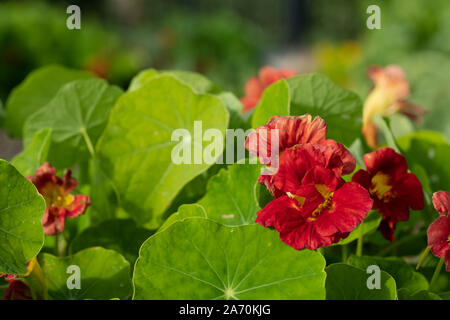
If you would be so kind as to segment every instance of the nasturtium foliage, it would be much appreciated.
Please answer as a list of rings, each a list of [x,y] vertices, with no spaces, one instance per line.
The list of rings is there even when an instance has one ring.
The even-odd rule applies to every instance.
[[[118,192],[120,203],[127,212],[140,223],[153,227],[161,225],[163,213],[183,186],[212,165],[204,161],[200,164],[194,164],[194,155],[204,153],[200,132],[194,133],[194,121],[201,121],[203,132],[211,127],[218,130],[224,138],[229,118],[227,110],[219,99],[211,95],[197,95],[193,90],[170,75],[156,77],[139,89],[125,94],[119,99],[111,114],[108,125],[98,145],[98,151],[106,174],[113,182]],[[181,145],[191,151],[190,163],[175,164],[172,158],[173,149]],[[172,141],[172,133],[177,129],[181,129],[190,136],[181,138],[177,141]],[[222,150],[216,150],[219,156]]]
[[[203,218],[190,218],[173,224],[163,231],[157,233],[146,241],[141,248],[133,279],[134,285],[134,299],[325,299],[325,261],[321,254],[308,250],[297,251],[281,242],[277,233],[257,225],[230,227]]]
[[[124,257],[117,252],[99,247],[94,247],[76,253],[73,255],[65,257],[58,257],[45,253],[39,255],[38,260],[43,272],[43,277],[47,290],[48,298],[58,300],[72,300],[95,299],[105,300],[114,298],[125,299],[130,296],[132,289],[130,275],[130,264]],[[76,285],[76,278],[79,274],[80,286],[80,288],[69,288],[67,284]],[[80,268],[78,274],[76,268]]]
[[[397,142],[408,162],[412,166],[416,164],[420,165],[426,171],[430,185],[432,190],[447,190],[450,179],[450,168],[448,165],[448,159],[450,159],[450,145],[447,139],[440,133],[431,131],[419,131],[409,135],[405,136],[398,139]]]
[[[27,119],[24,128],[24,141],[26,147],[31,142],[35,133],[44,128],[52,128],[50,149],[48,155],[48,161],[57,168],[69,168],[78,162],[87,160],[91,157],[96,143],[105,128],[108,116],[117,99],[123,93],[120,88],[110,85],[104,80],[103,79],[76,80],[63,86],[49,103]]]
[[[177,212],[169,216],[164,223],[158,230],[158,232],[159,232],[166,229],[166,228],[170,226],[174,223],[185,219],[194,218],[207,218],[207,215],[205,210],[204,207],[199,204],[186,204],[179,207]]]
[[[206,195],[198,202],[206,211],[208,218],[227,225],[238,225],[255,224],[256,212],[260,210],[257,195],[258,177],[261,172],[261,166],[254,164],[242,163],[238,163],[227,167],[227,169],[223,169],[215,176],[210,179],[208,183]]]
[[[174,77],[178,80],[187,85],[196,93],[199,94],[210,93],[217,89],[214,85],[209,79],[198,73],[187,71],[172,70],[164,71],[157,71],[154,69],[148,69],[141,72],[132,79],[129,87],[127,91],[132,91],[136,90],[140,88],[146,84],[154,78],[159,75],[169,75]]]
[[[359,225],[351,232],[350,233],[347,238],[341,240],[336,244],[339,245],[345,245],[358,239],[358,238],[374,231],[377,229],[381,221],[382,217],[382,215],[374,211],[371,211],[360,225]]]
[[[72,253],[73,253],[92,247],[97,246],[116,251],[122,255],[133,265],[138,256],[139,249],[142,244],[153,232],[153,231],[144,228],[138,227],[134,221],[130,219],[116,219],[105,221],[95,226],[90,227],[84,230],[79,234],[75,238],[71,243],[70,248]]]
[[[398,296],[399,300],[444,300],[440,296],[432,292],[424,290],[417,292],[413,293],[409,290],[405,288],[400,288],[398,291]]]
[[[370,275],[364,270],[342,263],[337,263],[327,266],[326,271],[327,275],[326,282],[326,296],[327,300],[397,300],[396,282],[389,274],[383,271],[380,272],[380,288],[369,289],[367,282]]]
[[[32,140],[28,145],[21,153],[14,157],[11,162],[22,175],[26,176],[33,175],[35,171],[41,164],[47,160],[48,152],[50,147],[51,141],[51,135],[52,131],[49,127],[38,131],[34,134]]]
[[[10,135],[18,137],[22,137],[23,127],[28,117],[42,108],[52,99],[62,86],[70,82],[75,80],[92,78],[93,75],[85,71],[68,69],[58,65],[49,65],[31,72],[23,82],[12,91],[6,103],[6,127]]]
[[[328,126],[328,132],[327,137],[335,140],[346,145],[350,145],[359,136],[361,129],[362,102],[358,95],[350,91],[343,89],[335,84],[328,78],[321,74],[306,74],[293,77],[286,80],[280,80],[266,89],[256,109],[253,117],[252,126],[256,127],[267,123],[271,116],[278,115],[302,115],[308,113],[314,116],[320,116],[325,120]]]
[[[4,160],[0,160],[0,269],[0,273],[19,274],[27,274],[26,263],[38,254],[44,243],[44,234],[41,219],[45,210],[45,202],[32,183],[23,176],[10,164]]]
[[[424,290],[428,290],[429,285],[427,279],[420,273],[414,271],[413,267],[407,264],[403,259],[396,257],[387,257],[387,258],[372,256],[350,256],[348,260],[348,264],[365,270],[369,265],[376,265],[380,267],[380,269],[390,274],[395,279],[397,288],[404,288],[414,293]]]

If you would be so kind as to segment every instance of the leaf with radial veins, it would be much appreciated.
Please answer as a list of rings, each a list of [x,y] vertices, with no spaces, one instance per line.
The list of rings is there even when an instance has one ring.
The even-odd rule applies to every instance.
[[[21,137],[24,124],[28,117],[43,107],[52,99],[62,86],[74,80],[94,78],[91,73],[84,71],[68,69],[64,67],[56,65],[49,65],[36,70],[30,73],[22,83],[14,89],[8,98],[6,105],[6,113],[7,119],[6,126],[8,131],[12,136]]]
[[[215,176],[209,180],[206,194],[198,203],[205,208],[208,218],[227,225],[238,225],[255,224],[256,212],[260,210],[256,193],[258,184],[258,178],[262,168],[256,164],[238,164],[228,166],[227,170],[223,169]]]
[[[130,264],[117,252],[99,247],[94,247],[79,252],[71,256],[65,257],[57,257],[46,253],[39,255],[38,260],[43,272],[44,282],[48,291],[50,299],[61,300],[99,299],[104,300],[115,298],[125,299],[129,297],[131,293]],[[74,269],[68,272],[68,266],[75,266],[79,267],[80,275],[80,289],[69,289],[67,283],[72,283],[68,277],[76,276]]]
[[[211,163],[188,164],[182,163],[176,164],[171,160],[174,147],[184,144],[191,152],[191,162],[196,152],[203,153],[203,147],[194,130],[194,121],[201,121],[202,132],[196,131],[201,136],[208,128],[218,130],[224,138],[229,116],[224,104],[217,98],[211,95],[195,94],[192,89],[171,76],[165,75],[156,77],[139,89],[125,94],[119,99],[111,114],[108,125],[97,147],[104,171],[113,182],[118,192],[121,206],[138,222],[152,228],[160,226],[163,221],[162,215],[176,195],[187,183],[210,167]],[[182,137],[183,141],[172,141],[172,133],[179,128],[192,137]],[[212,142],[204,142],[205,147]],[[222,150],[217,150],[219,156]]]
[[[321,254],[310,250],[297,251],[280,241],[278,232],[255,225],[229,227],[203,218],[191,218],[175,223],[163,231],[157,233],[146,241],[141,248],[133,279],[135,288],[134,299],[302,299],[325,299],[325,260]]]
[[[48,161],[57,168],[68,168],[79,162],[89,159],[90,155],[90,148],[94,146],[105,128],[109,114],[117,99],[123,93],[119,87],[109,85],[105,80],[95,78],[86,80],[77,80],[63,86],[48,104],[28,118],[25,124],[24,131],[25,147],[29,144],[36,132],[44,128],[52,128],[51,144],[48,156]]]
[[[38,254],[44,243],[44,234],[41,219],[45,210],[45,201],[37,191],[33,184],[20,174],[14,167],[4,160],[0,160],[0,269],[0,273],[23,274],[27,273],[26,263]]]
[[[186,204],[179,207],[177,212],[169,216],[164,223],[159,229],[158,232],[164,230],[176,222],[191,218],[207,218],[206,212],[205,210],[201,205],[197,204]]]

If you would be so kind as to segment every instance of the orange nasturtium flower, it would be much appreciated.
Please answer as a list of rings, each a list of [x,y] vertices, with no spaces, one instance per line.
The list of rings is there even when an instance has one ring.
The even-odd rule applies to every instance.
[[[401,67],[394,65],[390,65],[384,68],[377,66],[370,67],[368,70],[368,75],[375,85],[375,86],[365,101],[363,111],[363,126],[362,131],[368,144],[372,149],[378,146],[377,133],[377,129],[372,120],[375,115],[387,116],[397,112],[401,113],[417,123],[422,122],[422,117],[427,111],[418,105],[414,105],[406,101],[410,94],[410,88],[404,72]]]
[[[36,170],[35,175],[28,178],[36,187],[41,195],[43,196],[46,202],[46,210],[42,220],[45,234],[50,235],[55,235],[61,233],[64,229],[66,217],[75,218],[83,214],[86,210],[90,202],[89,196],[83,195],[72,195],[70,192],[76,188],[77,182],[71,175],[71,171],[67,170],[63,178],[56,176],[56,169],[46,162]]]
[[[260,68],[258,76],[254,76],[249,79],[245,85],[245,96],[240,100],[244,106],[242,112],[247,112],[254,108],[258,103],[260,99],[265,88],[278,81],[278,80],[290,78],[296,75],[295,71],[287,68],[279,69],[278,70],[272,67],[267,66]]]

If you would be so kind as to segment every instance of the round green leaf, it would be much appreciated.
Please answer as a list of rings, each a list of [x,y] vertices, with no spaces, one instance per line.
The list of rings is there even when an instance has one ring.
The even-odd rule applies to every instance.
[[[206,195],[198,202],[206,211],[208,218],[227,225],[239,225],[254,224],[256,217],[256,212],[260,210],[257,197],[258,178],[261,171],[261,166],[254,164],[244,164],[238,163],[230,166],[229,165],[227,170],[223,169],[215,176],[210,179],[208,183]]]
[[[121,206],[140,223],[153,227],[161,226],[162,220],[161,216],[184,185],[213,165],[203,162],[199,164],[176,164],[171,160],[172,149],[183,142],[171,141],[173,130],[184,129],[188,131],[192,140],[188,147],[191,151],[192,161],[196,152],[203,152],[203,147],[210,143],[200,143],[194,134],[194,121],[201,121],[203,132],[210,128],[218,129],[224,137],[229,117],[226,108],[219,99],[211,95],[197,95],[188,87],[171,76],[157,76],[139,89],[125,94],[119,99],[116,106],[111,113],[110,120],[98,147],[105,173],[110,177],[117,189]]]
[[[83,250],[69,257],[60,258],[49,254],[40,254],[38,260],[42,269],[49,298],[59,300],[102,299],[103,300],[115,298],[124,299],[128,298],[131,292],[130,269],[129,263],[117,252],[98,247]],[[80,270],[80,289],[75,288],[69,289],[67,284],[72,281],[68,277],[75,276],[75,272],[68,270],[68,266],[78,266]]]
[[[366,271],[352,266],[341,263],[337,263],[331,265],[326,268],[327,277],[326,282],[326,294],[327,300],[397,300],[396,284],[394,279],[387,273],[383,271],[380,272],[380,289],[369,289],[367,285],[367,281],[371,274],[366,273]]]
[[[185,219],[192,218],[207,218],[207,215],[205,210],[201,205],[197,204],[185,204],[187,205],[182,205],[179,207],[177,212],[169,216],[168,218],[160,228],[158,231],[161,231],[165,229],[174,223]]]
[[[72,70],[56,65],[51,65],[36,70],[29,74],[23,82],[13,90],[8,99],[6,105],[6,127],[10,135],[18,137],[22,137],[22,129],[27,118],[47,104],[55,95],[62,86],[74,80],[91,78],[94,76],[86,71]]]
[[[139,249],[142,244],[153,232],[153,231],[143,228],[137,227],[134,221],[130,219],[116,219],[103,222],[100,224],[86,229],[77,236],[71,243],[71,252],[74,253],[90,247],[98,246],[101,247],[114,250],[121,254],[133,265],[138,256]]]
[[[0,269],[0,273],[23,274],[27,273],[26,263],[38,254],[43,245],[44,239],[44,232],[41,224],[41,220],[45,210],[45,201],[37,191],[33,184],[20,174],[14,167],[4,160],[0,160]]]
[[[149,238],[142,246],[133,277],[135,291],[133,299],[323,299],[325,295],[325,275],[324,271],[325,261],[321,254],[308,250],[297,251],[281,242],[277,232],[255,225],[232,227],[225,226],[207,219],[193,218],[177,222],[165,230]]]
[[[109,113],[118,97],[122,94],[122,90],[115,86],[111,86],[105,81],[101,79],[76,80],[63,86],[52,100],[45,106],[28,118],[24,127],[24,133],[25,145],[28,145],[36,132],[43,128],[52,128],[52,139],[48,157],[49,162],[59,168],[68,168],[80,161],[88,160],[96,142],[105,128]]]
[[[350,256],[347,263],[359,268],[364,269],[371,265],[378,265],[380,269],[389,273],[396,281],[397,288],[405,288],[409,290],[413,293],[423,290],[428,290],[429,285],[427,280],[421,273],[415,272],[413,268],[404,261],[402,258],[392,257],[385,258],[373,256]]]
[[[286,116],[290,115],[290,99],[288,83],[283,79],[275,83],[270,86],[264,91],[260,101],[255,110],[252,119],[252,127],[256,128],[265,124],[266,124],[271,117],[276,115],[279,116]]]

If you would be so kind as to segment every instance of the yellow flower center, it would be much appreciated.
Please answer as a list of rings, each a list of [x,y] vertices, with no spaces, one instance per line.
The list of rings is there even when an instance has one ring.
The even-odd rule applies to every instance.
[[[330,193],[327,188],[326,185],[320,184],[316,184],[315,187],[318,192],[323,196],[324,200],[313,212],[311,216],[307,219],[310,221],[316,221],[317,217],[324,211],[328,209],[332,206],[332,203],[333,193]]]
[[[385,196],[392,188],[393,187],[388,184],[389,182],[390,176],[381,172],[378,172],[372,179],[371,181],[372,185],[369,190],[371,194],[373,194],[377,196],[380,200],[384,198]]]
[[[52,207],[50,206],[61,208],[65,208],[71,204],[74,200],[74,196],[70,194],[66,194],[61,186],[48,183],[43,187],[40,191],[44,198],[46,202],[47,207]]]

